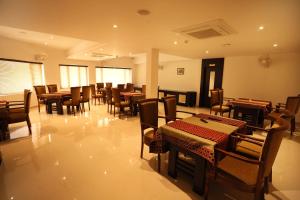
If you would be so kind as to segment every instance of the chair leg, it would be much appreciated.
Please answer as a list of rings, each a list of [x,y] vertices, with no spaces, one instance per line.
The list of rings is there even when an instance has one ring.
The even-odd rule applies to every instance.
[[[294,131],[295,131],[295,117],[293,117],[293,119],[292,117],[290,121],[291,123],[291,127],[290,128],[291,132],[291,136],[292,136]]]
[[[38,99],[38,110],[40,114],[40,104]]]
[[[32,134],[31,128],[31,124],[29,116],[27,114],[26,120],[28,127],[30,135]]]
[[[114,112],[113,113],[115,118],[115,105],[114,107]]]
[[[265,177],[264,180],[264,191],[267,195],[269,192],[269,177]]]
[[[160,173],[161,159],[160,153],[158,153],[158,172]]]
[[[206,177],[205,185],[204,192],[204,200],[208,200],[209,185],[209,177]]]
[[[89,112],[90,110],[90,101],[88,101],[88,102]]]
[[[144,146],[143,137],[142,135],[141,144],[141,150],[140,157],[143,158],[143,152]]]
[[[272,168],[268,177],[269,182],[272,182]]]
[[[85,110],[84,101],[82,104],[82,108],[85,113]]]

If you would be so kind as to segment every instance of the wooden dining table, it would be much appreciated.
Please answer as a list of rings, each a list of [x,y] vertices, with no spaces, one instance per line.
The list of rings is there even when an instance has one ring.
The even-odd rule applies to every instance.
[[[263,127],[264,123],[264,120],[268,114],[269,113],[271,112],[272,108],[272,102],[270,101],[253,99],[245,98],[239,98],[229,101],[228,105],[232,107],[234,111],[233,115],[235,119],[239,119],[242,120],[247,121],[248,125]]]
[[[58,91],[60,92],[51,93],[41,94],[41,96],[40,97],[44,99],[46,104],[46,110],[48,114],[52,114],[52,105],[53,103],[56,104],[57,113],[59,114],[63,114],[63,101],[71,97],[71,92],[69,91]]]
[[[127,101],[129,101],[131,109],[132,109],[132,113],[135,117],[137,114],[138,110],[137,101],[143,99],[145,99],[145,95],[141,93],[137,92],[120,92],[120,96],[124,98]]]
[[[196,165],[189,169],[187,166],[185,170],[189,170],[193,176],[193,187],[194,191],[202,195],[204,191],[205,181],[205,175],[207,164],[214,165],[215,157],[214,148],[218,147],[226,149],[229,144],[229,136],[239,130],[245,128],[246,122],[239,120],[201,113],[194,116],[180,120],[175,121],[159,127],[155,137],[161,139],[161,144],[156,143],[155,147],[150,145],[150,149],[161,147],[162,151],[169,150],[168,174],[173,178],[177,178],[177,168],[183,168],[176,165],[180,164],[177,153],[181,152],[193,158]]]

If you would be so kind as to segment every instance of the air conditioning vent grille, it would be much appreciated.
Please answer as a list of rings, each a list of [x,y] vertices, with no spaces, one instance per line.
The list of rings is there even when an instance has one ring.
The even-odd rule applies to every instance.
[[[221,36],[223,35],[221,34],[215,30],[210,28],[211,29],[202,30],[194,32],[192,32],[186,33],[189,35],[196,38],[200,39],[212,37]]]

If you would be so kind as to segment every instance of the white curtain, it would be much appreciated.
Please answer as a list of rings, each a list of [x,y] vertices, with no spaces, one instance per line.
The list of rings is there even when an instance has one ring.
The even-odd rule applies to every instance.
[[[99,82],[107,83],[105,82],[111,82],[113,83],[113,87],[115,87],[118,85],[116,84],[121,84],[132,83],[132,71],[131,69],[123,68],[111,68],[105,67],[107,68],[102,67],[104,68],[96,68],[96,80],[97,84]]]
[[[83,86],[88,85],[88,74],[87,72],[88,68],[86,67],[70,66],[66,66],[60,65],[60,69],[61,85],[62,88],[68,88],[78,86]]]
[[[33,84],[34,85],[41,85],[45,84],[45,80],[43,72],[44,71],[43,66],[42,64],[35,64],[24,62],[8,61],[4,60],[0,60],[0,94],[3,95],[18,93],[23,92],[25,88],[26,89],[32,89]]]

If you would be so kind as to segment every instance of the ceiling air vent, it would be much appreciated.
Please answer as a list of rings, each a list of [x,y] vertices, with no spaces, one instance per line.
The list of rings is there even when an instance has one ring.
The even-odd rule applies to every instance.
[[[224,36],[236,33],[237,32],[222,19],[215,19],[217,20],[213,20],[200,24],[182,28],[176,30],[174,31],[183,34],[181,35],[186,35],[186,36],[198,39],[203,39],[220,36]]]
[[[113,55],[100,53],[94,52],[92,54],[91,52],[91,57],[99,58],[106,57],[110,57]]]

